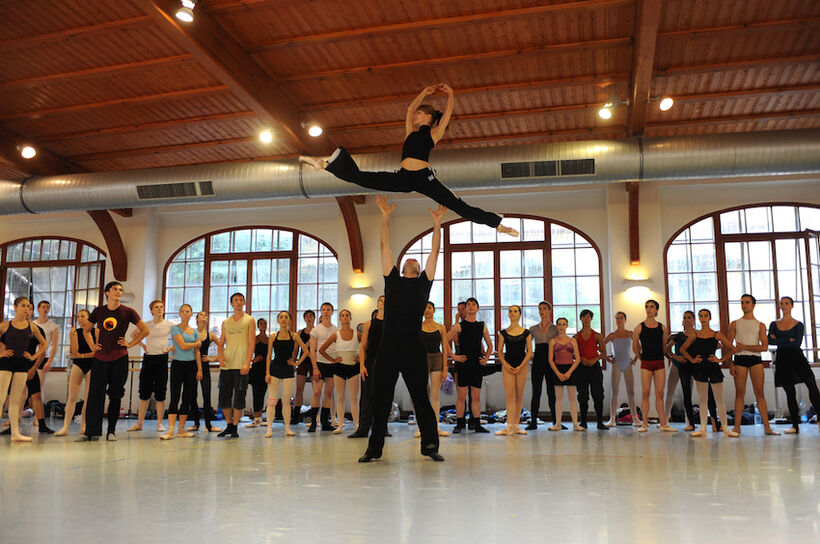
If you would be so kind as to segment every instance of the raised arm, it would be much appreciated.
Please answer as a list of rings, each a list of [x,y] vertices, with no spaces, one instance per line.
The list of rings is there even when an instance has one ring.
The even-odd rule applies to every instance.
[[[390,247],[390,238],[389,221],[390,215],[396,207],[396,205],[389,205],[385,197],[379,194],[376,199],[382,215],[380,234],[380,240],[382,267],[383,276],[388,276],[395,265],[393,253]]]
[[[425,271],[428,279],[431,280],[434,278],[437,265],[437,261],[440,249],[441,239],[441,219],[448,209],[441,205],[440,204],[435,211],[429,210],[433,219],[433,231],[431,251],[426,262]]]
[[[450,86],[444,83],[439,83],[436,89],[444,92],[448,95],[446,107],[439,122],[431,131],[431,136],[435,144],[443,137],[452,114],[454,107],[454,91]]]
[[[429,86],[424,88],[411,102],[408,107],[406,114],[405,126],[406,128],[406,133],[405,137],[414,131],[413,117],[418,108],[426,97],[432,95],[438,90],[438,85],[434,86]]]

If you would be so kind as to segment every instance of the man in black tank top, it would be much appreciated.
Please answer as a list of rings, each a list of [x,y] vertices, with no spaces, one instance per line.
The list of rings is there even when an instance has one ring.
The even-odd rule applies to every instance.
[[[373,376],[376,362],[376,354],[383,332],[384,306],[384,294],[377,299],[377,309],[370,321],[364,324],[360,346],[360,370],[361,382],[359,428],[347,438],[365,438],[369,435],[373,422],[373,409],[375,397],[375,392]]]
[[[389,217],[395,207],[388,205],[384,196],[377,196],[377,202],[382,213],[380,241],[383,273],[385,278],[385,309],[382,335],[376,355],[376,367],[373,373],[375,391],[374,420],[366,452],[359,458],[359,462],[368,462],[381,457],[388,418],[396,382],[400,371],[409,391],[415,410],[421,438],[421,453],[436,461],[444,461],[443,457],[438,453],[439,441],[436,415],[430,403],[427,391],[428,378],[426,353],[422,338],[421,326],[424,312],[435,272],[441,240],[441,218],[447,210],[442,206],[431,212],[433,219],[433,232],[432,249],[423,272],[417,260],[410,259],[404,263],[402,277],[398,272],[390,245]]]
[[[466,300],[466,318],[449,330],[446,341],[451,342],[457,337],[460,353],[454,356],[458,398],[456,405],[457,415],[457,423],[452,433],[460,433],[465,427],[464,409],[468,391],[471,397],[471,416],[469,428],[480,433],[490,432],[480,424],[480,397],[483,380],[482,366],[485,366],[493,349],[493,344],[487,328],[484,322],[476,321],[476,315],[479,309],[478,301],[471,297]],[[482,350],[482,339],[486,344],[486,350]]]

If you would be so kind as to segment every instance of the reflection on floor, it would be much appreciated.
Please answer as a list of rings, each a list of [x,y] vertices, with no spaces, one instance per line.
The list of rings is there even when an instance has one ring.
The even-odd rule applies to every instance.
[[[194,438],[159,441],[155,422],[148,422],[143,433],[125,433],[130,422],[120,422],[117,442],[74,443],[78,429],[73,424],[69,438],[37,438],[29,445],[0,440],[0,527],[3,542],[85,541],[150,542],[156,537],[173,542],[382,542],[386,543],[471,542],[816,542],[820,533],[820,437],[815,425],[805,425],[800,436],[763,437],[762,427],[744,427],[741,440],[712,435],[705,439],[691,439],[684,433],[636,432],[631,426],[602,431],[552,433],[543,426],[527,436],[501,437],[468,433],[442,439],[443,464],[420,457],[412,426],[391,423],[384,459],[365,465],[355,462],[367,442],[321,432],[309,435],[301,424],[296,437],[285,439],[281,423],[274,426],[274,439],[264,439],[265,428],[240,429],[241,439],[227,440],[201,432]]]

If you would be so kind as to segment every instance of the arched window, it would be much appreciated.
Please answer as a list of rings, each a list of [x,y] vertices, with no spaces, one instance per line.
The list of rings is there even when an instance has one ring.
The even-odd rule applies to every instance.
[[[166,264],[164,278],[164,298],[169,319],[173,319],[179,306],[184,303],[190,304],[196,312],[204,308],[210,313],[210,328],[218,328],[222,321],[232,313],[229,298],[233,292],[242,292],[246,298],[246,311],[255,317],[268,319],[269,327],[274,327],[276,316],[281,309],[291,311],[299,327],[303,326],[302,312],[308,308],[318,312],[320,303],[327,301],[337,305],[338,262],[336,253],[325,243],[305,233],[279,227],[242,227],[233,229],[211,232],[190,242],[176,252]]]
[[[102,287],[105,271],[105,253],[99,248],[81,240],[58,237],[30,238],[11,241],[2,245],[2,264],[0,281],[3,291],[4,311],[3,315],[6,320],[14,315],[13,302],[17,296],[27,296],[35,306],[41,301],[48,301],[50,305],[50,317],[60,328],[59,345],[54,360],[54,366],[65,366],[70,358],[69,332],[75,321],[77,311],[81,309],[92,309],[102,303]]]
[[[553,220],[529,216],[505,216],[505,224],[519,230],[521,236],[518,240],[499,234],[493,229],[461,220],[443,224],[442,249],[430,298],[437,306],[436,319],[449,327],[452,323],[457,303],[472,296],[480,302],[479,320],[485,321],[493,336],[508,324],[506,308],[514,304],[522,307],[522,326],[531,326],[539,321],[538,304],[543,299],[554,304],[554,318],[564,317],[568,319],[570,332],[576,331],[579,325],[578,314],[586,307],[594,312],[592,327],[600,331],[602,311],[601,258],[597,248],[587,236],[567,225]],[[402,252],[399,259],[415,258],[424,266],[432,240],[432,230],[428,230],[411,241]]]
[[[817,344],[818,328],[816,308],[820,308],[820,276],[818,269],[818,243],[817,232],[820,228],[820,208],[796,204],[779,203],[735,208],[718,211],[692,221],[672,236],[665,249],[665,262],[667,279],[668,319],[673,328],[681,322],[683,311],[709,308],[712,313],[712,327],[726,331],[730,322],[742,315],[739,299],[746,292],[757,298],[756,317],[767,325],[779,316],[778,299],[783,296],[791,296],[795,302],[793,316],[806,324],[806,334],[803,346],[810,360],[817,361],[817,356],[813,349]]]

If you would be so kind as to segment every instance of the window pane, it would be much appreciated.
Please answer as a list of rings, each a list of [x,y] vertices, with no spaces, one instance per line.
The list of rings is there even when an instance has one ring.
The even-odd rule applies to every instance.
[[[520,279],[502,279],[500,282],[501,294],[500,303],[503,308],[513,304],[520,305],[522,302],[522,283]]]
[[[575,250],[576,262],[576,273],[579,275],[598,275],[599,271],[598,255],[596,250],[593,248],[583,248]]]
[[[669,293],[670,301],[689,301],[693,300],[692,283],[690,274],[669,274],[668,279]]]
[[[185,286],[185,264],[181,262],[173,263],[168,267],[167,282],[170,287]]]
[[[774,299],[774,283],[773,272],[769,271],[757,271],[751,273],[751,280],[752,292],[756,298],[763,299]]]
[[[464,243],[471,243],[471,223],[465,221],[453,224],[449,226],[449,235],[451,244]]]
[[[713,223],[711,216],[696,223],[689,228],[691,239],[693,241],[710,241],[714,240]]]
[[[754,208],[748,208],[745,210],[747,233],[771,232],[771,222],[769,217],[770,207],[756,207]]]
[[[800,230],[811,230],[820,231],[820,208],[806,207],[799,207],[800,223]]]
[[[772,208],[772,214],[774,231],[781,232],[790,232],[797,231],[797,208],[790,206],[776,206]]]
[[[473,273],[472,266],[472,253],[459,252],[452,254],[451,262],[452,274],[452,278],[463,278],[472,277]]]
[[[190,260],[204,259],[205,245],[205,240],[201,239],[189,245],[186,250],[186,258]]]
[[[717,300],[717,295],[716,274],[712,273],[693,273],[694,287],[694,297],[696,301],[708,301]]]
[[[502,251],[500,255],[501,277],[521,277],[521,251]]]
[[[572,247],[574,244],[574,233],[570,230],[555,224],[551,224],[551,245],[553,248],[558,247]]]
[[[227,253],[230,248],[230,244],[231,232],[225,232],[211,236],[211,253]]]
[[[575,274],[575,258],[573,249],[552,249],[552,267],[554,276],[571,276]]]
[[[300,255],[304,256],[309,255],[318,255],[318,241],[314,239],[307,236],[299,236],[299,251]]]
[[[544,271],[543,266],[544,254],[543,250],[527,250],[523,252],[524,254],[524,277],[535,277],[539,278],[543,277]]]
[[[799,268],[798,259],[799,244],[803,244],[803,240],[778,240],[775,242],[776,248],[777,267],[779,271],[786,270],[795,270]]]
[[[576,281],[577,289],[577,296],[578,304],[592,304],[597,305],[600,300],[600,294],[599,289],[600,283],[597,277],[578,277]]]
[[[273,231],[269,229],[253,229],[253,252],[267,252],[272,250]]]
[[[289,231],[277,231],[278,240],[277,243],[277,250],[282,251],[289,251],[293,249],[293,233]],[[304,239],[308,237],[303,236]]]
[[[251,230],[245,229],[246,230],[233,231],[233,244],[232,251],[237,252],[250,252]]]
[[[735,210],[723,213],[720,216],[721,233],[726,234],[731,234],[744,232],[741,222],[741,216],[742,210]]]
[[[692,253],[693,271],[716,271],[715,248],[713,244],[693,244],[691,248]]]
[[[771,247],[770,242],[748,242],[748,248],[749,262],[751,270],[766,270],[772,268]]]
[[[473,252],[474,264],[474,273],[475,277],[483,278],[494,277],[493,262],[493,252]]]
[[[539,220],[523,219],[523,239],[526,241],[545,241],[545,235],[544,222]]]
[[[542,277],[536,278],[528,278],[524,279],[524,291],[525,289],[523,304],[531,305],[535,305],[535,310],[537,313],[537,304],[544,299],[544,286]]]
[[[575,282],[573,277],[564,278],[553,278],[553,303],[557,305],[566,304],[575,304]]]
[[[689,258],[689,245],[676,245],[674,244],[669,247],[667,254],[667,268],[670,273],[679,272],[687,272],[692,270]]]

